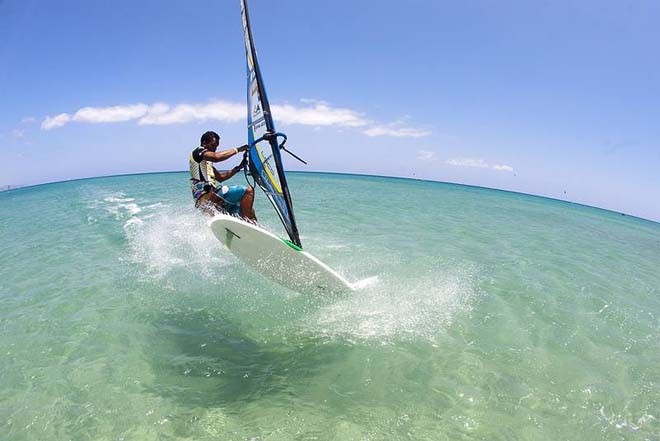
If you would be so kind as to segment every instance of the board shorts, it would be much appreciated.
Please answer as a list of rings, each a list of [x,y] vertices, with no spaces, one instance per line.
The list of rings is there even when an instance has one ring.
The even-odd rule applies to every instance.
[[[215,188],[207,182],[201,181],[193,182],[191,184],[192,195],[195,201],[195,205],[197,206],[199,199],[205,194],[212,191],[223,200],[222,208],[231,214],[235,215],[240,213],[240,203],[247,189],[247,187],[241,185],[227,186],[222,186]]]

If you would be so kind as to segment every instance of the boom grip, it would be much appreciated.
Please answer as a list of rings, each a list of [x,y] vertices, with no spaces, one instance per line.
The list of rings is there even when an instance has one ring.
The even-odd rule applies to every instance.
[[[277,143],[277,137],[283,137],[284,139],[281,144],[278,145],[280,149],[282,149],[287,141],[287,137],[284,133],[278,132],[266,132],[263,136],[254,141],[254,145],[263,140],[270,141],[274,139],[275,139]]]

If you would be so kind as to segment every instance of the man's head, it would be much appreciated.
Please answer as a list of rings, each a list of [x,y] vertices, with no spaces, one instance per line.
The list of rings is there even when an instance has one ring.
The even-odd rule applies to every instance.
[[[206,131],[201,137],[200,142],[201,146],[209,150],[214,151],[218,148],[220,137],[216,132],[210,131]]]

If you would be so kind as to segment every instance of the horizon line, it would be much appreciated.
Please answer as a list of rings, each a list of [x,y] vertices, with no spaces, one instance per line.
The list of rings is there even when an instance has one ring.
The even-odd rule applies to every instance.
[[[442,184],[494,191],[527,196],[594,209],[628,217],[655,224],[660,226],[660,221],[645,218],[635,215],[601,207],[581,203],[532,193],[526,193],[493,187],[489,187],[455,182],[398,176],[383,175],[363,173],[338,172],[328,171],[294,171],[290,170],[286,173],[317,174],[323,174],[370,177],[393,179]],[[4,190],[0,190],[0,194],[48,185],[95,179],[156,174],[164,174],[185,173],[189,170],[172,170],[168,171],[137,172],[84,177],[59,180],[21,186]],[[11,187],[11,184],[2,184],[0,188],[4,186]]]

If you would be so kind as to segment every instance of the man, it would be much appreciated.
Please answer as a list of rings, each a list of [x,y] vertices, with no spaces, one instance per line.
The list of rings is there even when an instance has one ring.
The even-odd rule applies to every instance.
[[[226,172],[220,172],[213,167],[212,163],[224,161],[241,152],[246,152],[249,146],[245,145],[230,150],[218,151],[220,138],[218,134],[212,131],[208,131],[202,135],[200,142],[201,146],[193,150],[189,158],[191,179],[191,188],[196,207],[210,214],[215,211],[226,212],[233,215],[237,214],[246,219],[256,221],[255,213],[253,208],[254,194],[253,188],[239,185],[229,186],[218,184],[237,174],[247,163],[246,158],[237,166]]]

